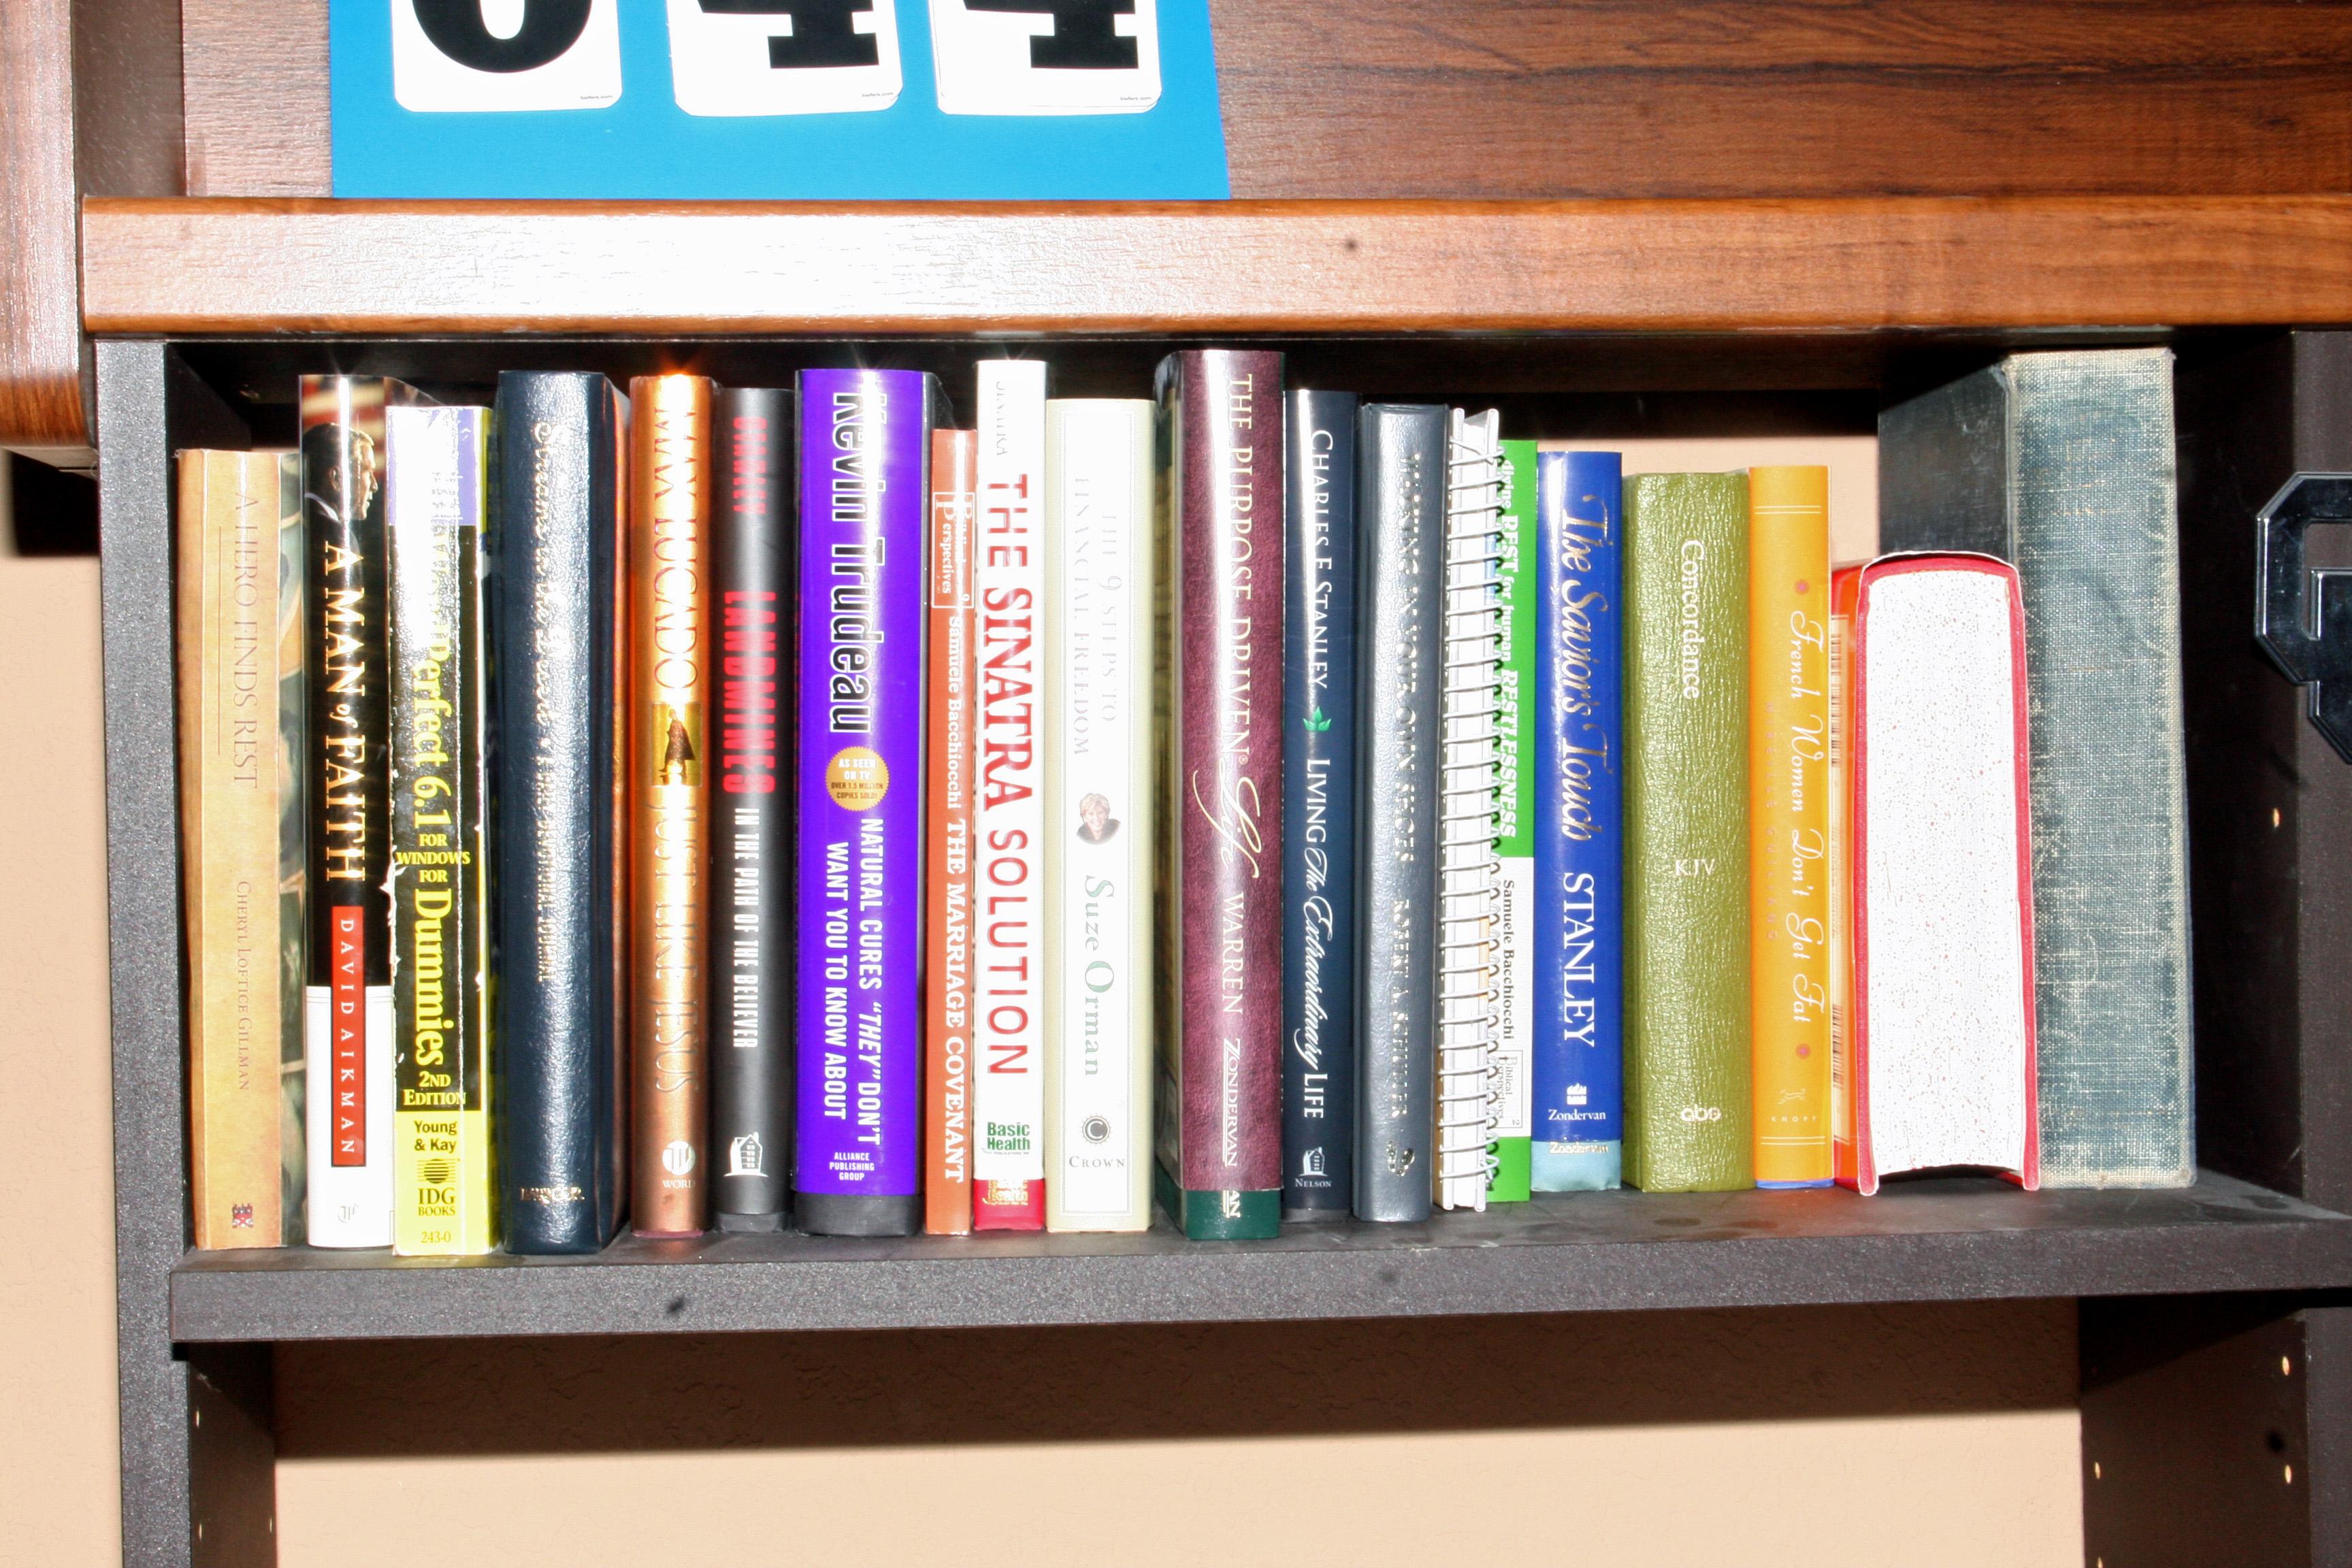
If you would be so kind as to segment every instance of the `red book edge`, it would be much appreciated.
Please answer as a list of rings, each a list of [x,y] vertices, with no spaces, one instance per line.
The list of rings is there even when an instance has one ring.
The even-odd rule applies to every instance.
[[[2002,1178],[2032,1192],[2039,1188],[2038,1062],[2036,1039],[2028,689],[2021,588],[2015,567],[1995,556],[1955,552],[1884,556],[1857,572],[1849,646],[1851,705],[1849,896],[1852,918],[1851,1012],[1855,1163],[1851,1173],[1840,1165],[1836,1180],[1869,1196],[1880,1186],[1870,1128],[1867,982],[1866,798],[1867,627],[1870,589],[1885,577],[1921,572],[1970,572],[2000,578],[2007,588],[2012,658],[2013,777],[2017,825],[2016,867],[2020,899],[2022,992],[2024,1136],[2020,1170],[2000,1172]]]
[[[971,1229],[984,1231],[1041,1231],[1045,1228],[1045,1184],[1042,1179],[1019,1184],[996,1182],[977,1184],[972,1190]]]

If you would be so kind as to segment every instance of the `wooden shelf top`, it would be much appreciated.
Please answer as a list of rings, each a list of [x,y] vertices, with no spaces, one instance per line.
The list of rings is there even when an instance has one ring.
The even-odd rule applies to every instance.
[[[83,320],[100,334],[243,335],[275,332],[877,335],[881,333],[1870,331],[2333,324],[2352,321],[2352,195],[2232,195],[1437,202],[1307,201],[1076,205],[451,203],[235,199],[89,199],[82,218]]]
[[[170,1278],[172,1337],[185,1342],[506,1336],[1384,1317],[2264,1290],[2301,1291],[2352,1288],[2352,1220],[2209,1173],[2188,1190],[2022,1193],[1987,1178],[1899,1184],[1869,1200],[1842,1191],[1570,1194],[1416,1225],[1295,1227],[1267,1243],[1188,1244],[1164,1226],[1136,1236],[1003,1236],[862,1240],[732,1235],[684,1243],[623,1239],[596,1258],[433,1260],[296,1249],[188,1255]]]

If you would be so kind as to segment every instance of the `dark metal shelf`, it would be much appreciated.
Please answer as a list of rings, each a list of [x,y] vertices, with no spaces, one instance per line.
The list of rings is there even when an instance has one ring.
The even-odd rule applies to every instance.
[[[861,1240],[736,1235],[685,1243],[623,1239],[596,1258],[436,1260],[307,1249],[189,1254],[170,1279],[172,1336],[184,1342],[816,1330],[1442,1315],[2352,1288],[2352,1220],[2210,1172],[2188,1190],[2024,1193],[1989,1179],[1943,1179],[1899,1185],[1871,1200],[1840,1191],[1572,1194],[1419,1225],[1297,1227],[1266,1243],[1194,1244],[1161,1226],[1138,1236],[1004,1236]]]

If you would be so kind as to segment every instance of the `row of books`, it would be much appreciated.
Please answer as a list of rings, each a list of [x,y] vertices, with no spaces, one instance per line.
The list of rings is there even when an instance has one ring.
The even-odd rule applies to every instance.
[[[2005,447],[2080,440],[2101,375],[2141,399],[2151,355],[2024,355],[1891,412],[1881,454],[1953,470],[1914,521],[1896,481],[1886,531],[1928,550],[1832,573],[1824,469],[1622,475],[1617,455],[1503,439],[1497,415],[1286,388],[1278,353],[1207,349],[1171,355],[1151,400],[1050,399],[1042,361],[980,361],[969,429],[920,372],[804,370],[791,388],[721,388],[698,376],[507,373],[490,406],[436,403],[379,377],[304,378],[299,453],[181,453],[181,682],[195,1241],[201,1247],[310,1243],[431,1253],[595,1251],[617,1232],[1141,1230],[1158,1200],[1192,1237],[1264,1237],[1286,1219],[1412,1220],[1550,1191],[1826,1185],[1950,1165],[2076,1181],[2082,1054],[2042,997],[2162,980],[2169,952],[2099,952],[2096,901],[2035,836],[2049,795],[2082,816],[2042,737],[2086,678],[2179,772],[2179,683],[2135,691],[2084,658],[2128,595],[2076,593],[2051,573],[2170,571],[2075,539],[2020,468],[1992,501],[2004,538],[1937,536],[1985,499],[1954,496],[1990,395]],[[2126,1042],[2091,1135],[2136,1150],[2088,1173],[2102,1183],[2185,1180],[2186,978],[2178,1034]],[[2145,932],[2183,886],[2158,859],[2119,889],[2112,854],[2095,868]],[[2010,419],[2041,372],[2070,372],[2071,431]]]

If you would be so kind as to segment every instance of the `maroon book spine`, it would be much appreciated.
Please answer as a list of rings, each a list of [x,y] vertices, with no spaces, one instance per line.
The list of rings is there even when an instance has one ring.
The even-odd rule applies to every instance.
[[[1160,922],[1163,1033],[1160,1110],[1163,1196],[1187,1236],[1202,1240],[1272,1237],[1278,1230],[1281,1179],[1281,868],[1284,439],[1281,355],[1199,349],[1171,355],[1160,366],[1165,605],[1159,625],[1166,732]]]

